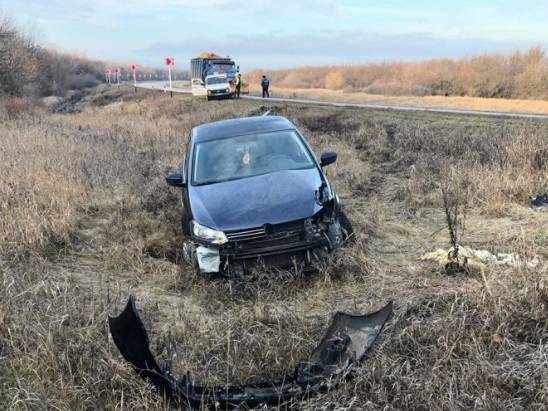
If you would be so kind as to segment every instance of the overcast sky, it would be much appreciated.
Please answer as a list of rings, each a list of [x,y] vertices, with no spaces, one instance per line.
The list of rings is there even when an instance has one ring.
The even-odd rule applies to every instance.
[[[77,51],[94,58],[154,65],[161,65],[165,55],[174,55],[179,68],[186,68],[189,58],[204,50],[232,56],[244,71],[254,68],[276,68],[309,65],[365,62],[391,60],[412,60],[442,57],[457,57],[485,52],[509,52],[538,45],[548,48],[548,0],[425,0],[375,0],[246,0],[0,0],[0,11],[12,17],[31,31],[37,41],[64,51]]]

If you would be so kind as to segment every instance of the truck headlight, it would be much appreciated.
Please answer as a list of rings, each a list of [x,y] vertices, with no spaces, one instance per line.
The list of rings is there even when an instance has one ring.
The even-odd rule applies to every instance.
[[[208,227],[202,225],[192,220],[191,226],[192,224],[192,231],[195,236],[212,244],[220,245],[225,244],[228,240],[224,232],[212,229]]]

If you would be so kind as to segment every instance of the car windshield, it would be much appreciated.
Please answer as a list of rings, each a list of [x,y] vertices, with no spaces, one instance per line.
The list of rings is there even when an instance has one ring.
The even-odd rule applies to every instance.
[[[229,71],[234,69],[234,64],[227,64],[215,63],[211,66],[217,71],[223,70],[225,71]]]
[[[225,77],[210,77],[212,78],[207,78],[206,81],[208,85],[215,84],[220,84],[227,83],[227,78]]]
[[[315,164],[309,152],[298,134],[293,130],[284,130],[268,133],[252,134],[197,143],[194,148],[193,173],[193,185],[200,185],[211,184],[286,170],[292,170],[314,168]]]

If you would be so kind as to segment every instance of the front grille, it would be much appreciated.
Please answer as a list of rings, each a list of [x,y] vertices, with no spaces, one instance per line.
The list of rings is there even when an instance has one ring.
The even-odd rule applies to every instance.
[[[267,224],[263,227],[251,229],[225,232],[229,242],[226,246],[226,250],[232,250],[232,252],[247,252],[255,250],[273,248],[284,248],[293,244],[299,243],[304,240],[304,224],[303,220],[273,225]]]
[[[297,220],[299,221],[294,221],[270,226],[270,232],[273,234],[296,232],[302,233],[304,229],[304,221],[302,220]]]
[[[229,232],[224,232],[229,241],[244,241],[248,240],[264,238],[266,235],[264,227],[258,228],[245,230],[241,230]]]
[[[285,236],[278,236],[271,238],[266,238],[260,239],[253,241],[246,241],[240,242],[237,246],[238,250],[251,250],[285,245],[300,242],[302,237],[297,233],[293,234],[289,234]]]

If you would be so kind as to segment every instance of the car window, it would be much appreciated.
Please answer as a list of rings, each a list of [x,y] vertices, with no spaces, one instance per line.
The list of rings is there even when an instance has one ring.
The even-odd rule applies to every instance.
[[[225,77],[210,77],[212,78],[207,78],[206,81],[208,85],[218,84],[222,84],[227,83],[227,78]]]
[[[313,168],[315,164],[309,152],[298,134],[293,130],[285,130],[268,133],[254,134],[197,143],[194,148],[193,175],[193,185],[209,184],[249,177],[286,170]]]

